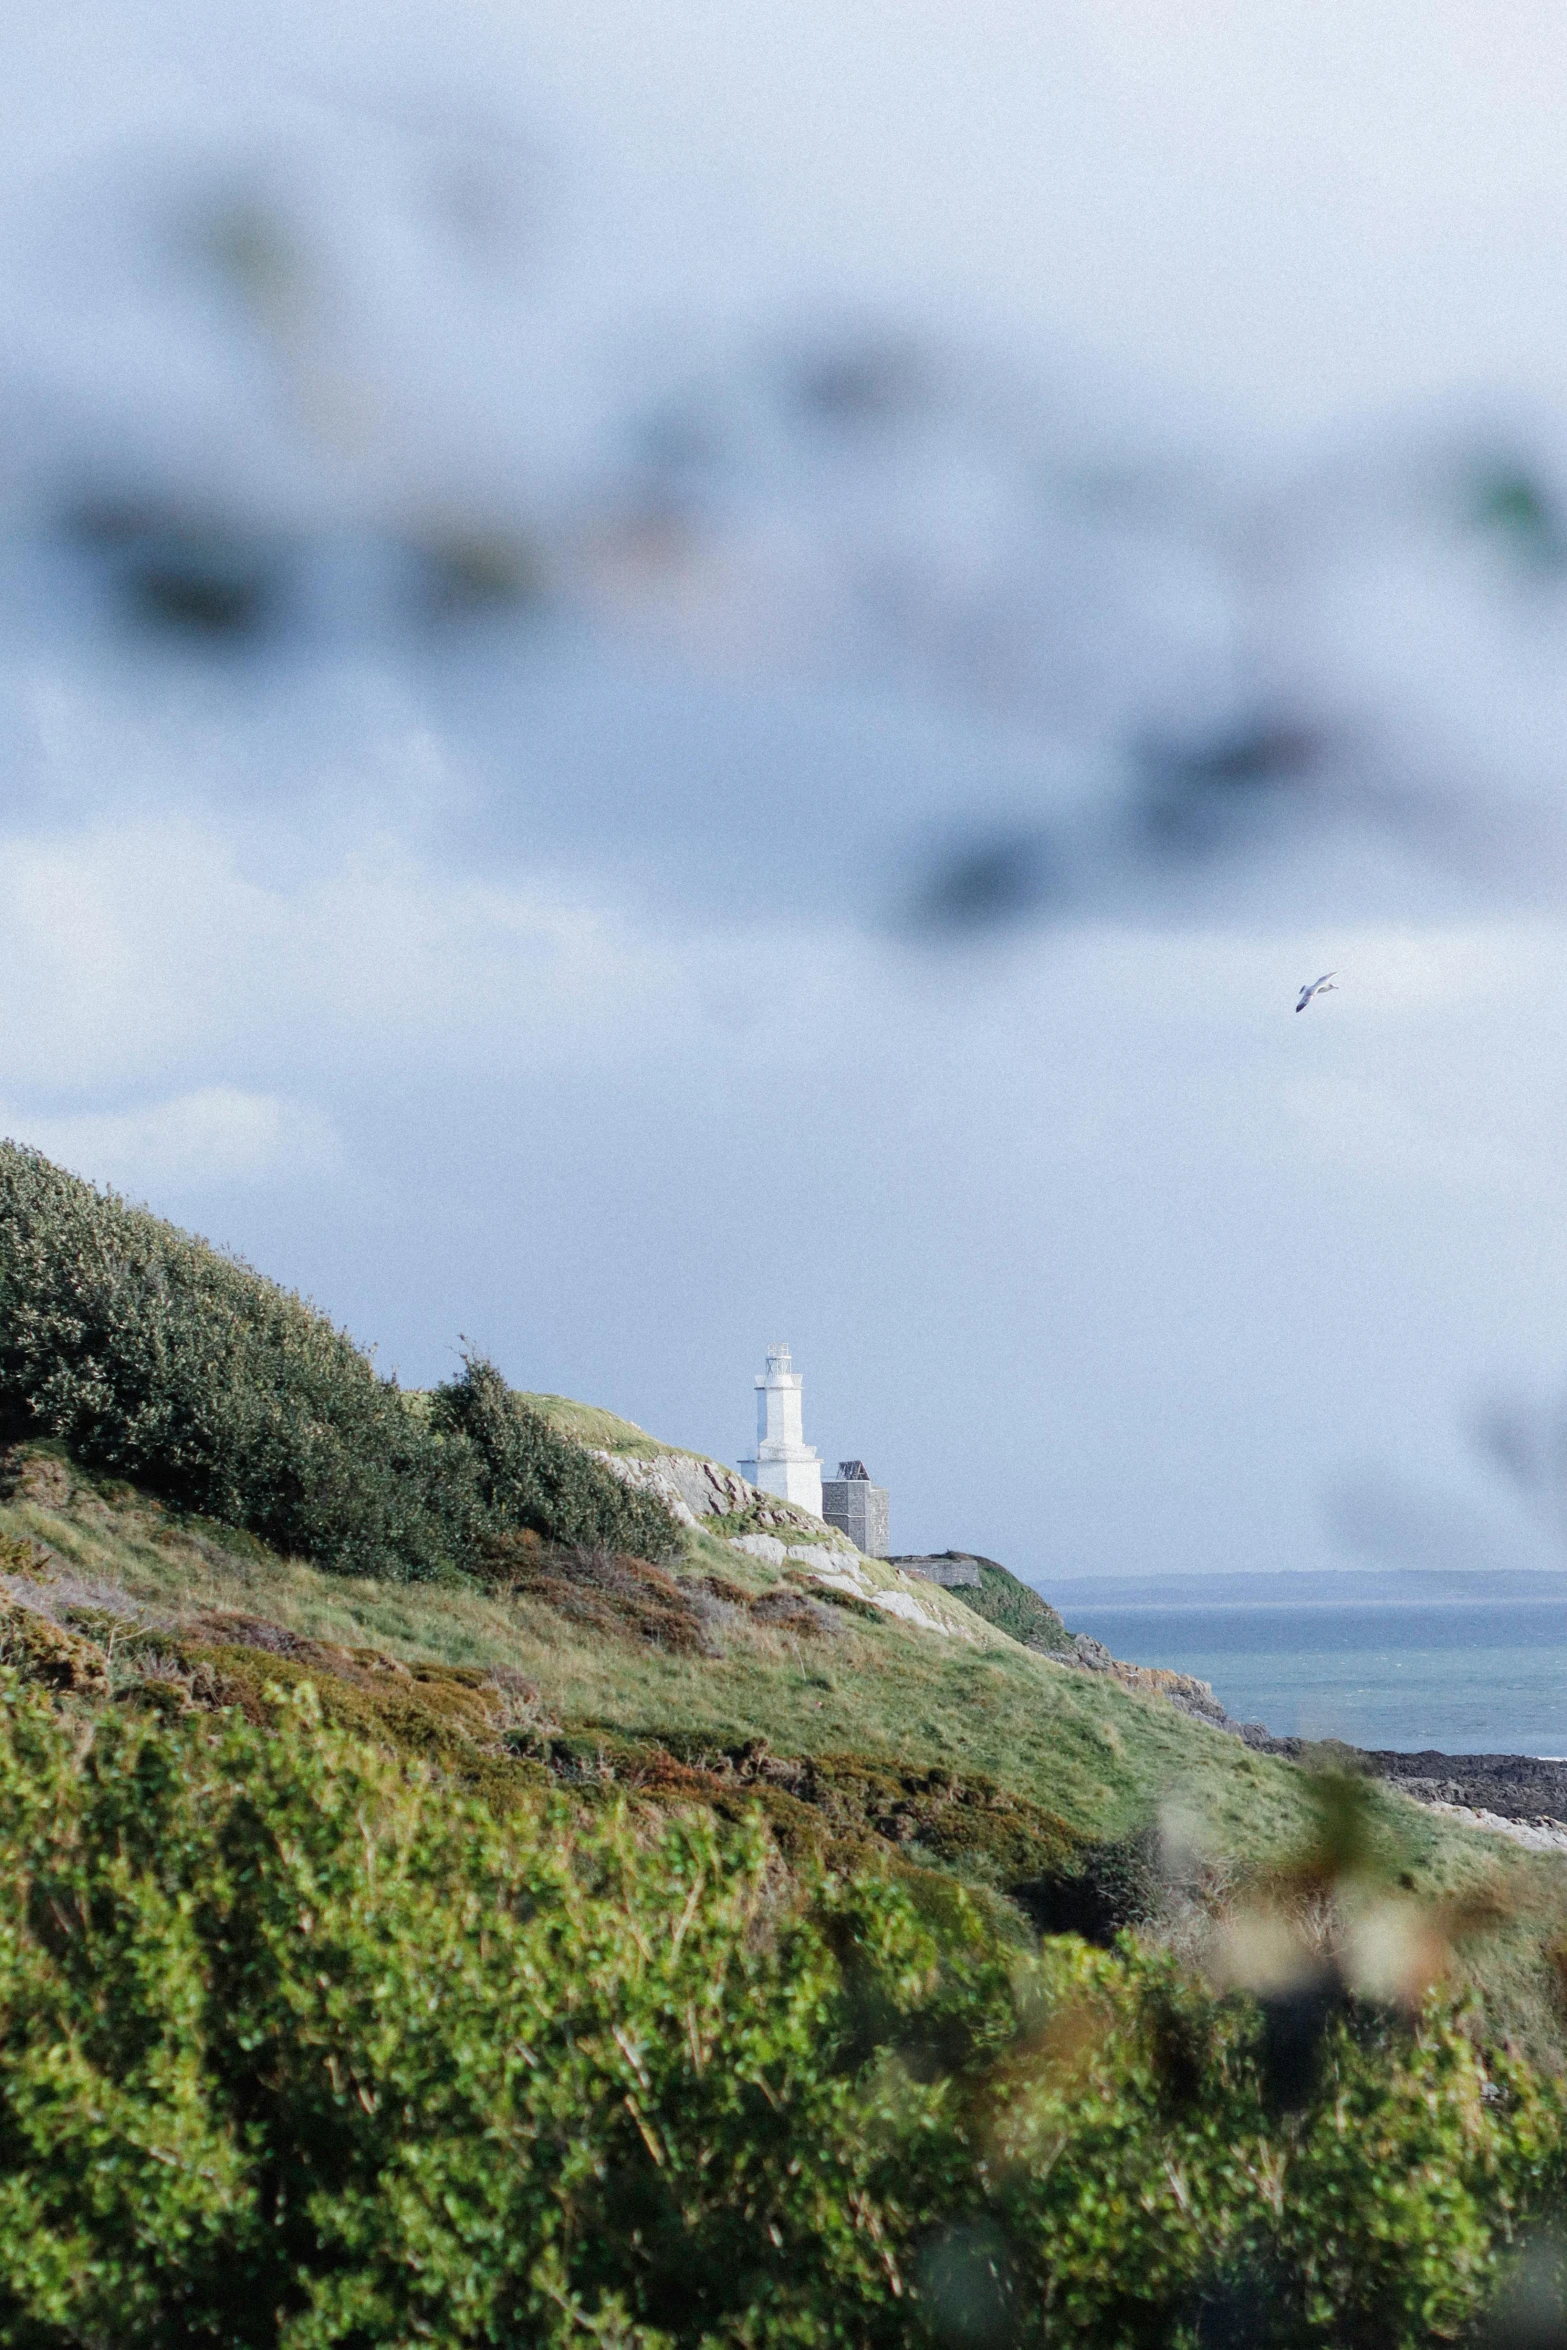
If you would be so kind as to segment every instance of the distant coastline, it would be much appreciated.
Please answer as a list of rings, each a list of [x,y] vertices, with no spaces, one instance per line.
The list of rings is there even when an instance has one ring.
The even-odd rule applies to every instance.
[[[1380,1624],[1392,1616],[1413,1628],[1434,1611],[1447,1617],[1468,1607],[1500,1614],[1537,1602],[1562,1609],[1562,1645],[1567,1648],[1567,1571],[1351,1570],[1281,1571],[1250,1575],[1072,1578],[1045,1587],[1070,1627],[1145,1628],[1152,1644],[1140,1663],[1169,1665],[1175,1657],[1166,1645],[1172,1619],[1189,1610],[1194,1632],[1243,1617],[1266,1618],[1285,1636],[1290,1622],[1336,1621],[1342,1638],[1344,1619],[1360,1609]],[[1539,1849],[1567,1850],[1567,1737],[1550,1753],[1450,1749],[1431,1739],[1408,1746],[1327,1735],[1301,1737],[1268,1720],[1264,1736],[1255,1721],[1229,1719],[1222,1726],[1241,1732],[1252,1748],[1304,1763],[1334,1763],[1392,1782],[1416,1800]],[[1221,1656],[1202,1672],[1228,1710],[1234,1702]],[[1190,1671],[1192,1656],[1174,1651]]]
[[[1567,1569],[1400,1569],[1347,1566],[1342,1569],[1314,1570],[1224,1571],[1206,1575],[1151,1574],[1056,1577],[1043,1570],[1024,1575],[1070,1624],[1073,1608],[1310,1606],[1488,1604],[1504,1601],[1558,1601],[1567,1608]]]
[[[1342,1571],[1075,1578],[1044,1586],[1072,1632],[1087,1634],[1132,1663],[1173,1669],[1210,1684],[1224,1711],[1238,1723],[1261,1723],[1278,1740],[1335,1741],[1366,1751],[1438,1752],[1445,1756],[1542,1758],[1567,1755],[1567,1571],[1346,1569]]]

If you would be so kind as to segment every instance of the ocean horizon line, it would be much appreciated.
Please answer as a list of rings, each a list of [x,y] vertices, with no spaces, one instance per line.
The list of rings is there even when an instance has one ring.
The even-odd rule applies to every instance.
[[[1388,1604],[1429,1605],[1435,1602],[1484,1605],[1506,1600],[1567,1603],[1567,1569],[1492,1568],[1488,1569],[1348,1568],[1339,1569],[1218,1570],[1210,1574],[1108,1573],[1090,1576],[1054,1577],[1037,1572],[1025,1578],[1060,1612],[1069,1616],[1073,1607],[1180,1607],[1345,1606]]]

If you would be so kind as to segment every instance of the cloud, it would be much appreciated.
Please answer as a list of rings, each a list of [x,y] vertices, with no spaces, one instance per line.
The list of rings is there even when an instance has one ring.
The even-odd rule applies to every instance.
[[[264,1183],[337,1169],[342,1147],[330,1116],[308,1104],[224,1084],[122,1109],[38,1115],[12,1107],[0,1111],[6,1133],[72,1170],[128,1192],[175,1196],[211,1186]]]
[[[660,933],[547,872],[491,880],[447,869],[414,838],[384,832],[345,837],[333,824],[284,819],[243,836],[232,823],[168,814],[92,823],[76,831],[9,835],[0,854],[0,1082],[29,1094],[225,1079],[272,1084],[300,1067],[407,1067],[410,1053],[446,1065],[516,1065],[621,1051],[630,1037],[687,1018],[689,990],[733,991],[750,950],[714,932]]]

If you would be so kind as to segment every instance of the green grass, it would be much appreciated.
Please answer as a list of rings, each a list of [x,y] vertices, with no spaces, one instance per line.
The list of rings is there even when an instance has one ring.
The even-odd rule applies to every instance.
[[[1308,1774],[1184,1715],[1164,1701],[1025,1649],[939,1592],[930,1595],[971,1631],[967,1641],[834,1609],[832,1634],[807,1637],[733,1611],[720,1627],[721,1654],[684,1656],[583,1628],[534,1599],[494,1595],[474,1584],[418,1585],[344,1576],[275,1555],[254,1539],[179,1513],[128,1486],[90,1477],[52,1448],[35,1448],[23,1487],[0,1507],[0,1535],[44,1543],[78,1605],[131,1608],[143,1624],[178,1629],[210,1609],[239,1609],[321,1642],[376,1649],[407,1664],[512,1670],[537,1691],[537,1717],[567,1732],[729,1747],[763,1739],[777,1756],[867,1757],[994,1782],[1007,1794],[1056,1814],[1081,1839],[1124,1838],[1173,1805],[1213,1865],[1243,1874],[1271,1867],[1309,1842],[1316,1812]],[[1567,1928],[1567,1864],[1462,1826],[1380,1785],[1369,1796],[1376,1831],[1408,1891],[1442,1909],[1494,1908],[1500,1921],[1467,1946],[1463,1968],[1504,2030],[1554,2063],[1567,2062],[1552,1955]],[[692,1533],[679,1573],[758,1595],[788,1580],[709,1535]],[[897,1582],[890,1569],[864,1562],[872,1584]]]
[[[983,1645],[961,1644],[915,1628],[843,1614],[835,1637],[804,1639],[739,1618],[723,1631],[724,1654],[690,1658],[582,1632],[549,1609],[466,1585],[397,1585],[325,1572],[174,1512],[127,1486],[104,1485],[75,1470],[68,1499],[18,1493],[0,1508],[0,1532],[40,1540],[80,1578],[171,1622],[211,1607],[242,1609],[319,1640],[378,1646],[397,1658],[521,1670],[559,1722],[766,1738],[780,1754],[862,1750],[981,1772],[1058,1812],[1088,1836],[1119,1836],[1177,1799],[1220,1854],[1255,1858],[1298,1842],[1311,1815],[1303,1773],[1100,1675],[1079,1674],[976,1624]],[[1385,1791],[1378,1798],[1421,1871],[1446,1891],[1472,1881],[1477,1864],[1516,1866],[1513,1852]],[[744,1590],[760,1591],[781,1580],[756,1562],[700,1535],[691,1539],[687,1570],[721,1571]]]
[[[1071,1637],[1057,1612],[1032,1588],[994,1560],[974,1556],[981,1580],[978,1587],[957,1587],[956,1595],[985,1619],[1025,1645],[1043,1650],[1066,1652],[1071,1649]]]
[[[680,1447],[662,1443],[631,1422],[600,1408],[551,1393],[521,1393],[520,1400],[540,1415],[554,1431],[590,1448],[640,1459],[654,1459],[671,1453],[700,1458]]]

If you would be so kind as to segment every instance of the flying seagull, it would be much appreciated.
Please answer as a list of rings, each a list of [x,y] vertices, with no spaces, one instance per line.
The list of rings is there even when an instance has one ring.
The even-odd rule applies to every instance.
[[[1330,972],[1321,976],[1315,982],[1303,984],[1295,1008],[1296,1014],[1301,1013],[1319,992],[1337,992],[1334,984],[1335,974]]]

